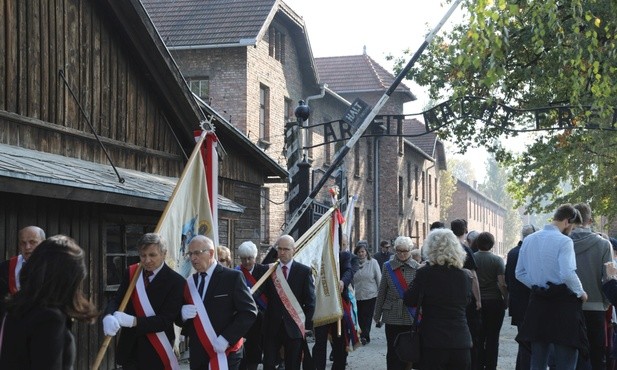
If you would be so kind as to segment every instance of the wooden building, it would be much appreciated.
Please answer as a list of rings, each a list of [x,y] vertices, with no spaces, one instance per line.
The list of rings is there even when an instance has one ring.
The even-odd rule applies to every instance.
[[[241,135],[207,105],[199,107],[139,0],[0,0],[0,205],[0,253],[3,260],[17,253],[17,230],[28,225],[39,225],[50,235],[61,233],[72,237],[85,249],[89,275],[85,288],[88,295],[101,308],[105,305],[107,296],[115,291],[120,274],[127,264],[138,259],[134,242],[145,232],[153,230],[194,145],[193,132],[202,121],[210,120],[215,127],[227,155],[220,167],[222,187],[236,189],[234,194],[241,194],[246,187],[258,194],[265,181],[285,179],[287,173]],[[241,205],[231,197],[221,198],[222,239],[232,244],[249,230],[259,229],[259,201]],[[75,369],[89,368],[103,339],[100,322],[92,326],[83,324],[73,325],[79,351]],[[114,369],[114,352],[111,346],[102,368]]]

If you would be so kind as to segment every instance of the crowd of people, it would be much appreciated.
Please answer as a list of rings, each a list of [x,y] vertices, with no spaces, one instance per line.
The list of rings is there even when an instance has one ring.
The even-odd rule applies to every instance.
[[[466,220],[453,220],[447,229],[442,222],[434,222],[421,249],[407,235],[379,243],[379,251],[371,256],[369,243],[361,239],[350,252],[344,242],[339,255],[338,288],[344,312],[340,327],[335,322],[313,327],[312,317],[316,306],[315,277],[310,267],[294,260],[295,240],[287,234],[279,237],[264,264],[257,263],[258,247],[251,241],[242,242],[235,251],[241,263],[234,268],[231,252],[225,247],[217,249],[210,238],[199,234],[190,240],[186,256],[195,272],[186,279],[165,264],[168,243],[157,233],[145,233],[136,244],[141,263],[128,266],[115,295],[100,312],[83,294],[83,282],[87,274],[83,250],[69,237],[60,234],[46,239],[43,229],[31,225],[18,231],[19,255],[0,264],[0,340],[0,369],[71,369],[76,355],[75,342],[70,325],[75,320],[94,323],[100,316],[104,335],[118,338],[114,360],[125,369],[175,369],[179,367],[174,345],[176,340],[175,323],[188,344],[191,369],[219,368],[256,370],[261,363],[264,370],[326,369],[329,343],[333,370],[346,369],[348,352],[359,345],[370,345],[372,327],[384,327],[387,346],[385,367],[389,370],[409,369],[413,365],[400,360],[395,351],[396,336],[411,329],[415,317],[421,326],[422,361],[412,368],[428,369],[497,370],[500,331],[507,308],[517,330],[518,351],[515,369],[614,369],[612,329],[617,320],[611,305],[617,303],[616,240],[592,230],[593,219],[589,204],[563,205],[554,212],[552,222],[539,231],[533,224],[522,227],[520,243],[508,252],[507,261],[491,252],[496,240],[490,232],[468,232]],[[312,335],[315,339],[311,351],[306,337]]]

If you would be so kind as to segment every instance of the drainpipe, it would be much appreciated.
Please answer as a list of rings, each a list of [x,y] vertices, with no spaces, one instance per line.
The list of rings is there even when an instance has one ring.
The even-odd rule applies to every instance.
[[[374,139],[373,151],[374,165],[374,192],[373,196],[374,200],[374,226],[373,239],[374,252],[379,251],[380,233],[379,221],[380,219],[379,215],[380,215],[379,191],[380,177],[379,175],[380,171],[379,148],[381,136],[376,136]]]
[[[425,229],[422,231],[426,230],[426,231],[428,235],[429,221],[429,197],[427,197],[428,193],[430,193],[430,189],[429,189],[431,185],[432,184],[428,183],[425,188],[427,192],[427,194],[425,194]],[[433,168],[435,167],[435,163],[434,163],[426,169],[425,176],[425,181],[428,181],[429,176],[428,171]],[[418,248],[421,246],[417,246]]]
[[[328,86],[327,84],[320,84],[321,90],[320,94],[310,96],[304,99],[306,105],[310,108],[309,103],[312,100],[320,99],[324,97],[325,96],[325,92]],[[300,130],[301,136],[301,142],[303,147],[305,147],[307,143],[305,138],[308,137],[308,132],[306,136],[303,135],[302,130]],[[304,157],[308,157],[308,150],[304,148],[302,153]],[[307,119],[304,124],[305,126],[309,126],[310,117],[308,121]]]

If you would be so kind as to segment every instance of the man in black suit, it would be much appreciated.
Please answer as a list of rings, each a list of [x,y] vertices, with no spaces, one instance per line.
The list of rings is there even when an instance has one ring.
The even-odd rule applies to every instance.
[[[328,339],[328,334],[330,334],[332,341],[332,353],[333,361],[332,370],[341,370],[345,369],[347,356],[347,343],[351,340],[346,333],[353,333],[355,329],[346,327],[349,321],[343,320],[342,325],[343,330],[340,336],[338,336],[336,322],[320,326],[315,328],[315,343],[313,349],[313,357],[316,366],[316,370],[325,370],[326,366],[326,350]],[[351,306],[348,288],[353,279],[354,273],[351,262],[351,252],[342,250],[339,254],[339,269],[340,273],[339,282],[339,288],[342,300],[348,307]]]
[[[255,301],[258,309],[257,318],[245,336],[246,341],[244,342],[245,353],[240,365],[240,370],[257,370],[258,364],[262,362],[263,349],[262,326],[264,313],[267,306],[267,298],[260,288],[252,295]],[[268,266],[256,263],[257,252],[257,246],[251,241],[245,241],[238,246],[237,253],[241,261],[241,265],[236,268],[242,272],[250,290],[256,283],[268,270]]]
[[[238,369],[243,356],[243,337],[255,320],[257,313],[257,308],[243,277],[240,271],[227,268],[218,263],[214,257],[215,250],[212,240],[202,235],[197,235],[189,243],[187,255],[190,257],[193,268],[198,272],[188,278],[185,290],[185,304],[182,308],[181,317],[184,322],[183,329],[189,339],[190,367],[194,370],[206,370],[210,368],[218,368],[222,362],[227,362],[227,369]]]
[[[142,369],[147,370],[164,369],[178,363],[173,350],[175,335],[173,325],[174,320],[180,313],[183,301],[182,297],[185,279],[164,263],[167,250],[166,241],[157,233],[147,233],[142,236],[137,244],[142,270],[135,286],[135,290],[124,312],[117,310],[127,290],[130,281],[138,269],[138,264],[130,265],[114,298],[110,300],[104,312],[103,327],[105,335],[115,336],[119,329],[123,327],[116,352],[116,362],[123,366],[124,370]]]
[[[9,295],[13,295],[18,291],[20,286],[19,281],[19,274],[23,265],[35,249],[42,241],[46,239],[45,232],[40,228],[36,226],[28,226],[19,230],[18,235],[18,245],[20,254],[0,263],[0,318],[5,314],[5,298]]]
[[[276,246],[280,263],[276,270],[266,284],[265,290],[268,300],[268,304],[264,318],[264,370],[274,370],[279,347],[284,346],[285,370],[299,370],[301,366],[302,349],[305,338],[305,331],[312,328],[312,318],[315,307],[315,289],[311,269],[307,266],[294,261],[295,243],[294,239],[288,235],[282,235],[276,242]],[[284,299],[287,304],[282,304]]]

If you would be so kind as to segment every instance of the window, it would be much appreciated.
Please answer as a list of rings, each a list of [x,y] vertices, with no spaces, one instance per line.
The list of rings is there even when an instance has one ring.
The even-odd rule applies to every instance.
[[[360,177],[360,144],[358,143],[357,142],[355,146],[354,144],[354,176],[356,177]]]
[[[411,197],[412,193],[411,187],[412,182],[411,173],[411,162],[407,162],[407,197]]]
[[[419,169],[417,165],[415,167],[414,180],[415,178],[415,200],[418,200],[419,188]]]
[[[127,267],[132,264],[140,262],[136,244],[143,234],[154,231],[156,225],[152,224],[134,224],[110,223],[106,225],[104,245],[105,247],[106,276],[105,280],[106,284],[105,291],[116,291],[121,283],[122,277]]]
[[[372,211],[369,209],[367,209],[366,212],[366,230],[365,234],[367,237],[367,239],[373,235],[372,228]]]
[[[404,211],[403,202],[404,199],[402,190],[404,185],[404,181],[402,176],[398,176],[398,209],[399,215],[403,215]]]
[[[432,175],[430,174],[428,174],[428,181],[427,185],[428,189],[428,198],[429,204],[432,204]]]
[[[426,236],[427,230],[426,224],[424,221],[422,225],[423,235],[423,240],[426,240]]]
[[[412,231],[413,231],[412,227],[412,223],[411,219],[407,219],[407,235],[410,237],[412,237]]]
[[[423,170],[421,173],[421,189],[422,191],[421,196],[422,202],[425,202],[426,196],[426,190],[425,177],[425,173]]]
[[[188,79],[189,86],[191,91],[203,100],[209,104],[209,96],[210,98],[209,89],[209,77],[193,77]]]
[[[325,144],[324,149],[324,164],[326,165],[330,165],[332,157],[331,148],[332,143],[327,143],[329,144]]]
[[[415,241],[415,245],[418,246],[419,246],[419,237],[420,233],[419,226],[419,221],[416,220],[415,223],[415,231],[416,233],[414,237]]]
[[[285,61],[285,35],[280,30],[273,26],[269,27],[269,56],[274,58],[282,63],[286,62]]]
[[[269,234],[269,205],[268,201],[269,197],[269,189],[264,187],[260,189],[260,233],[262,244],[270,245],[269,244],[270,239]]]
[[[354,207],[354,238],[356,241],[360,240],[360,211],[359,207]]]
[[[403,138],[404,137],[400,136],[398,138],[398,151],[399,155],[403,155],[404,153],[404,143]]]
[[[435,207],[439,206],[438,205],[438,196],[439,190],[438,192],[439,187],[438,184],[438,180],[436,176],[434,183],[435,201]]]
[[[269,88],[264,85],[260,85],[260,93],[259,124],[259,139],[264,141],[268,141],[269,135],[269,113],[270,109],[269,104]]]
[[[296,121],[293,104],[291,99],[285,97],[284,102],[284,123],[287,123],[292,121],[294,122]]]
[[[367,138],[367,162],[366,160],[367,168],[367,181],[370,181],[369,182],[373,180],[373,169],[374,165],[373,160],[373,155],[371,138]]]

